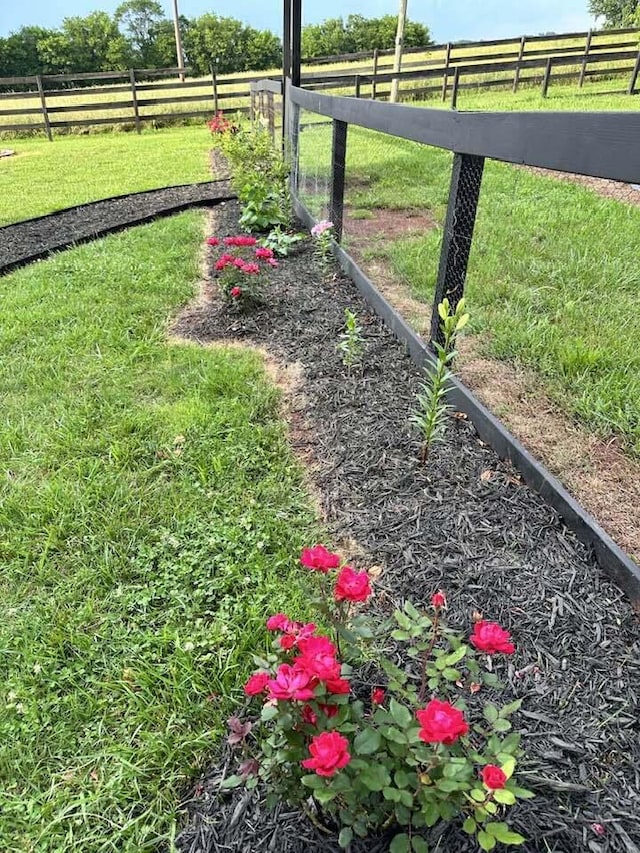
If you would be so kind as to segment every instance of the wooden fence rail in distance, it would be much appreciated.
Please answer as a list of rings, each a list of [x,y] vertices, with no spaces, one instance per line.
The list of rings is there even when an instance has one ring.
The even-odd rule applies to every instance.
[[[560,34],[553,36],[526,36],[492,41],[437,45],[406,50],[403,71],[396,76],[386,58],[394,52],[386,50],[319,58],[317,65],[350,61],[350,67],[302,74],[302,83],[305,88],[383,100],[388,97],[392,79],[399,77],[402,98],[449,97],[454,108],[461,89],[502,87],[517,91],[521,85],[540,84],[545,96],[551,82],[576,82],[580,87],[596,78],[624,75],[627,94],[635,94],[640,72],[640,28]],[[102,125],[125,125],[140,131],[145,123],[210,116],[213,111],[250,113],[250,82],[274,78],[268,74],[219,77],[212,67],[209,77],[178,82],[179,68],[169,68],[0,78],[0,132],[43,131],[51,141],[54,131]],[[372,64],[361,64],[370,58]]]

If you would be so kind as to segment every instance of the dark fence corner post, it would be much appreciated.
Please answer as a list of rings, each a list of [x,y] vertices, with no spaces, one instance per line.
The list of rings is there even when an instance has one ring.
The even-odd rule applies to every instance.
[[[329,217],[333,224],[333,228],[336,241],[340,242],[342,238],[345,177],[345,171],[347,136],[347,122],[333,119],[332,162],[329,211]]]
[[[455,154],[454,158],[448,204],[443,234],[438,274],[435,291],[431,324],[431,342],[444,343],[440,320],[438,313],[438,306],[446,296],[453,310],[463,296],[467,267],[472,241],[484,165],[484,157],[464,154]]]

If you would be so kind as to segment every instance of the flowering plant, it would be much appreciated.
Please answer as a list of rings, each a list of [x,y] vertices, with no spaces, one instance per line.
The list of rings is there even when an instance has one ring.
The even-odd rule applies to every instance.
[[[269,805],[282,798],[302,808],[315,823],[324,818],[339,831],[338,842],[345,849],[354,838],[393,828],[399,829],[391,844],[392,853],[420,853],[428,848],[420,832],[442,820],[461,818],[463,831],[476,836],[481,848],[490,852],[498,842],[519,845],[525,840],[502,820],[503,809],[533,794],[517,785],[514,776],[520,736],[512,731],[509,716],[519,708],[520,700],[501,707],[479,697],[500,687],[492,666],[493,656],[515,652],[509,633],[496,623],[478,617],[468,643],[442,621],[447,599],[440,590],[432,595],[429,612],[420,612],[408,601],[384,624],[374,626],[361,609],[373,594],[369,573],[343,564],[339,556],[320,545],[302,551],[301,564],[319,577],[320,595],[314,599],[324,620],[332,626],[333,638],[321,633],[315,623],[301,623],[280,612],[268,618],[266,628],[275,634],[272,653],[254,659],[258,667],[243,687],[247,696],[261,700],[260,718],[249,728],[234,716],[229,740],[244,752],[237,774],[225,780],[223,787],[267,785]],[[379,667],[374,681],[363,682],[356,668],[373,637],[394,645],[394,660],[378,654],[369,656]],[[406,669],[398,666],[398,644],[405,644]]]
[[[229,134],[234,134],[239,131],[239,127],[224,116],[222,112],[217,112],[212,119],[207,122],[210,131],[213,135],[231,133]]]
[[[324,274],[327,275],[330,267],[331,249],[334,238],[333,229],[333,222],[326,220],[322,220],[312,227],[310,232],[315,242],[314,251],[314,255]]]
[[[251,302],[259,301],[261,297],[261,273],[265,266],[277,267],[278,263],[271,249],[259,246],[255,237],[244,235],[224,237],[222,243],[223,251],[213,265],[217,274],[222,294],[227,301],[235,306],[242,307]],[[222,242],[214,236],[206,239],[207,246],[218,247]]]

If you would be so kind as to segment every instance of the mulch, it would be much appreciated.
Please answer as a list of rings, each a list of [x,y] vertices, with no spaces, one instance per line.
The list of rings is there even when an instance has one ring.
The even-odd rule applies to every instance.
[[[421,377],[404,350],[363,301],[352,282],[336,271],[331,280],[323,280],[308,245],[271,272],[265,305],[244,316],[229,311],[220,303],[212,273],[205,296],[184,312],[172,331],[199,342],[228,341],[259,345],[284,365],[297,365],[302,376],[302,392],[291,401],[292,445],[308,466],[308,474],[335,542],[353,542],[357,567],[383,566],[377,585],[377,605],[383,608],[407,598],[426,607],[434,589],[443,588],[449,597],[449,623],[468,627],[474,609],[506,626],[516,639],[517,653],[503,664],[504,703],[522,697],[523,708],[515,720],[527,757],[521,768],[521,782],[538,796],[509,810],[509,824],[527,838],[524,853],[640,853],[640,634],[638,620],[624,596],[601,572],[592,555],[565,527],[554,511],[481,441],[466,419],[451,416],[445,442],[436,448],[426,468],[418,463],[420,440],[410,422]],[[283,803],[275,813],[264,810],[260,793],[219,792],[219,782],[233,767],[234,758],[225,752],[203,776],[184,804],[188,818],[176,844],[183,853],[256,852],[309,853],[339,850],[334,838],[326,836],[303,816]],[[367,345],[362,370],[348,373],[336,349],[346,306],[357,312]],[[441,853],[469,853],[477,847],[457,826],[438,826],[427,837]],[[215,211],[217,236],[237,233],[238,207],[232,202]],[[352,845],[354,853],[388,851],[388,837]]]
[[[227,180],[176,186],[115,197],[81,205],[0,228],[0,275],[52,253],[86,241],[192,207],[215,204],[234,197]]]

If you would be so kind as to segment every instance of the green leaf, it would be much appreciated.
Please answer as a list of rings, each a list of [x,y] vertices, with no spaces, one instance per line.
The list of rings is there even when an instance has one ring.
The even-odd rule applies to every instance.
[[[507,789],[500,789],[494,791],[494,797],[495,801],[503,805],[512,805],[516,803],[516,798],[513,792]]]
[[[391,802],[396,803],[400,802],[400,793],[401,793],[398,789],[390,787],[384,787],[382,791],[383,797],[387,800]]]
[[[424,839],[419,836],[413,836],[411,840],[412,846],[414,853],[429,853],[429,849],[427,843]]]
[[[516,762],[515,758],[510,757],[503,762],[501,768],[507,779],[511,778],[515,770]]]
[[[409,836],[405,833],[396,835],[392,841],[389,848],[390,853],[411,853],[411,844]]]
[[[389,710],[395,722],[399,727],[404,728],[408,727],[412,720],[411,712],[404,706],[399,704],[396,700],[392,698],[389,706]]]
[[[238,787],[243,784],[243,779],[240,775],[234,774],[233,775],[226,777],[223,781],[220,786],[221,788],[226,789]]]
[[[406,630],[410,630],[415,626],[412,620],[408,618],[405,614],[398,610],[396,610],[393,615],[396,621],[400,627]]]
[[[491,851],[496,845],[496,839],[494,836],[490,835],[484,830],[480,830],[477,835],[477,839],[480,846],[484,851]]]
[[[318,789],[325,786],[325,780],[321,777],[316,774],[307,774],[309,775],[304,775],[301,779],[302,784],[312,789]]]
[[[331,801],[337,796],[337,792],[329,788],[322,788],[313,791],[313,797],[321,804],[325,804]]]
[[[507,824],[503,822],[487,823],[485,829],[494,839],[504,844],[518,845],[524,843],[525,839],[524,837],[510,830]]]
[[[454,668],[450,667],[446,667],[442,672],[443,677],[447,680],[456,682],[461,679],[461,672]]]
[[[493,724],[497,720],[499,715],[498,710],[495,705],[490,703],[485,706],[483,713],[484,717],[488,722]]]
[[[522,699],[518,699],[513,702],[503,706],[499,711],[499,715],[501,718],[505,718],[516,711],[521,707],[522,703]]]
[[[511,730],[512,724],[508,720],[502,719],[496,719],[493,723],[493,727],[494,731],[499,732],[505,732]]]
[[[468,646],[463,644],[458,649],[446,656],[446,660],[447,666],[453,666],[461,660],[465,655],[468,649]]]
[[[344,849],[347,848],[353,839],[354,835],[353,830],[349,827],[344,827],[340,832],[338,838],[338,843],[340,847]]]
[[[413,795],[410,791],[406,790],[400,790],[400,803],[409,809],[412,809],[414,804],[414,799]]]
[[[261,721],[265,722],[269,721],[275,718],[278,714],[278,707],[275,705],[265,704],[261,711]]]
[[[438,806],[434,801],[430,800],[421,809],[427,827],[431,827],[435,825],[440,818],[440,812]]]
[[[372,791],[382,791],[382,789],[389,786],[391,781],[390,775],[385,767],[381,765],[375,765],[371,764],[359,774],[358,780],[368,789]]]
[[[475,834],[477,826],[476,821],[472,817],[468,817],[464,822],[462,826],[463,831],[468,834]]]
[[[408,631],[400,629],[396,629],[391,632],[391,636],[394,640],[401,641],[406,641],[411,639],[411,635]]]
[[[460,783],[454,780],[450,779],[441,779],[436,782],[436,787],[441,791],[449,793],[458,790]]]
[[[484,802],[486,798],[486,792],[483,790],[478,788],[474,788],[470,793],[471,798],[478,802]]]
[[[516,786],[515,786],[510,789],[518,799],[531,799],[535,797],[535,795],[532,791]]]
[[[370,755],[374,753],[380,748],[381,740],[380,734],[377,729],[367,728],[360,732],[355,738],[353,743],[354,751],[359,755]]]
[[[398,744],[407,744],[407,735],[403,732],[396,728],[392,727],[385,727],[381,732],[382,736],[387,740],[391,741]]]

